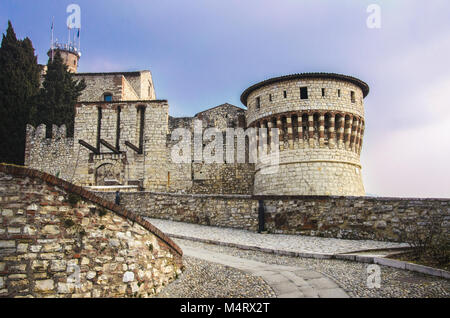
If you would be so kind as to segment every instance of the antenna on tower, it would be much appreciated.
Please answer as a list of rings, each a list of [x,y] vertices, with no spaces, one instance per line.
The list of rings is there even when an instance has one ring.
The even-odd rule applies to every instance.
[[[51,43],[51,58],[53,63],[54,57],[54,15],[52,19],[51,34],[51,38],[52,36]]]

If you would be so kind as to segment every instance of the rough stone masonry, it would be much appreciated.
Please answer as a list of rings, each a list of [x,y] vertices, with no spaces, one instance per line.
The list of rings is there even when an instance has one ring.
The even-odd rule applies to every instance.
[[[133,213],[104,200],[81,188],[50,175],[35,170],[1,164],[0,169],[0,297],[148,297],[157,293],[181,273],[182,263],[180,248],[156,228]]]

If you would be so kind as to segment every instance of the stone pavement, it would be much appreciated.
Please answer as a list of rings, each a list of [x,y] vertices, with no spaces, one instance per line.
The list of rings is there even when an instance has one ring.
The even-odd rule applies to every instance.
[[[195,239],[210,242],[231,244],[237,247],[242,246],[248,246],[260,248],[262,250],[266,249],[280,251],[302,253],[309,253],[329,255],[335,254],[352,253],[359,251],[366,251],[370,250],[408,247],[408,244],[366,240],[352,240],[329,238],[295,235],[269,234],[257,234],[259,233],[239,229],[223,228],[157,219],[149,218],[147,220],[168,235],[176,238]]]
[[[262,277],[273,289],[279,298],[348,298],[349,296],[332,280],[324,275],[317,272],[299,267],[269,264],[219,253],[193,248],[179,243],[185,255],[228,266],[250,273],[253,275]]]

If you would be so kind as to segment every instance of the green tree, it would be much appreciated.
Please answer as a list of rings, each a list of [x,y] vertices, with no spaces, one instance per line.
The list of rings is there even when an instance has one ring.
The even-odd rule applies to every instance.
[[[32,43],[28,37],[23,40],[18,40],[14,31],[12,24],[8,20],[8,27],[6,32],[3,36],[0,51],[0,162],[5,162],[23,165],[24,162],[26,130],[26,125],[29,119],[29,115],[35,96],[39,93],[40,79],[40,70]]]
[[[47,124],[47,136],[51,135],[51,128],[53,124],[60,126],[65,123],[67,130],[67,135],[72,137],[74,131],[75,105],[79,96],[86,87],[85,80],[77,81],[73,79],[73,73],[69,72],[67,65],[65,65],[58,50],[53,59],[49,59],[47,72],[44,78],[43,84],[36,102],[36,109],[33,113],[32,118],[33,125],[38,125],[42,123]]]

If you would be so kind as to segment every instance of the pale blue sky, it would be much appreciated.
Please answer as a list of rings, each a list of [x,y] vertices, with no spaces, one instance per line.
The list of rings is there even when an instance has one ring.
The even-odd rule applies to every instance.
[[[55,35],[62,41],[67,40],[66,8],[69,3],[78,3],[82,10],[82,55],[79,72],[124,71],[150,69],[153,75],[158,98],[169,100],[171,116],[190,116],[204,109],[226,102],[243,107],[239,100],[241,92],[250,85],[270,77],[300,72],[333,72],[355,76],[368,83],[371,91],[365,102],[367,127],[362,156],[364,182],[368,193],[393,196],[450,197],[450,170],[448,166],[450,155],[450,66],[450,2],[446,0],[419,1],[411,0],[380,1],[348,0],[244,0],[140,0],[104,0],[86,1],[38,0],[1,0],[0,5],[0,29],[3,33],[10,18],[19,37],[29,36],[32,40],[41,64],[46,62],[46,52],[50,45],[51,16],[55,16]],[[367,6],[373,3],[381,5],[381,29],[370,29],[366,27]]]

